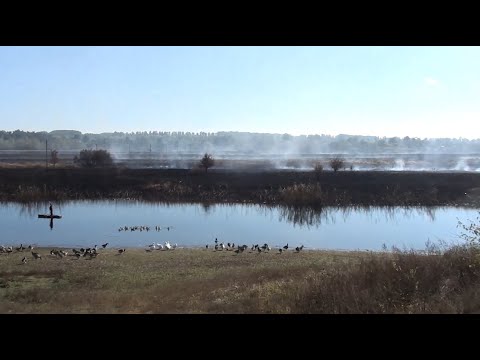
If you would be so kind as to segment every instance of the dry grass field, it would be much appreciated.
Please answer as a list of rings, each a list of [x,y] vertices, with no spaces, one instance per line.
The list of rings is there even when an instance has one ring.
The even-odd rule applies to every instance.
[[[0,313],[145,313],[211,313],[215,314],[258,313],[302,314],[317,313],[478,313],[480,309],[480,251],[476,246],[451,248],[443,251],[431,249],[430,254],[400,251],[374,253],[370,252],[296,251],[290,249],[281,253],[277,250],[261,253],[248,251],[237,254],[233,251],[215,251],[211,249],[177,249],[168,251],[129,249],[120,255],[116,249],[100,249],[97,258],[68,256],[61,258],[50,254],[50,248],[35,249],[43,258],[35,260],[28,250],[0,254]],[[25,256],[28,262],[21,263]]]

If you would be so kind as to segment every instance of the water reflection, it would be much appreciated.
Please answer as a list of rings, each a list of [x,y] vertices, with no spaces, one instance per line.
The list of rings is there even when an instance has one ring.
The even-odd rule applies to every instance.
[[[25,216],[29,217],[36,216],[39,214],[48,214],[49,212],[48,206],[50,202],[48,201],[43,201],[39,202],[30,202],[20,203],[6,202],[0,203],[0,206],[11,208],[19,208],[19,216]],[[74,201],[60,201],[58,202],[52,202],[53,207],[58,214],[61,215],[63,207],[76,202]]]
[[[153,243],[177,243],[181,246],[199,246],[203,248],[218,237],[219,241],[239,243],[268,243],[274,248],[288,243],[292,246],[304,245],[308,249],[380,249],[382,244],[411,247],[423,249],[426,241],[458,239],[457,218],[464,222],[479,210],[450,207],[437,208],[425,207],[328,207],[320,209],[246,204],[188,204],[114,200],[106,201],[80,201],[54,202],[54,206],[63,219],[49,219],[47,227],[45,219],[38,218],[38,214],[48,213],[48,202],[32,203],[0,203],[0,227],[2,231],[2,240],[10,244],[31,243],[51,246],[82,247],[109,242],[112,246],[125,247],[143,247]],[[150,226],[150,231],[119,231],[120,227],[138,226]],[[155,226],[161,226],[162,230],[156,231]]]
[[[215,206],[213,204],[209,203],[202,203],[201,205],[203,209],[205,214],[207,214],[211,213]]]
[[[279,207],[279,221],[284,221],[292,223],[296,226],[314,227],[318,227],[322,224],[335,224],[339,219],[339,214],[345,223],[354,214],[363,214],[371,219],[375,223],[386,221],[396,221],[399,216],[406,218],[412,218],[418,216],[426,216],[431,222],[435,221],[435,214],[437,210],[443,208],[421,207],[381,207],[361,206],[355,207],[326,207],[321,209],[304,207],[286,207]],[[264,210],[269,212],[269,209]]]
[[[60,216],[64,207],[80,203],[94,207],[100,205],[119,207],[153,206],[164,208],[183,208],[196,207],[201,209],[204,215],[208,215],[234,207],[240,207],[248,211],[252,210],[266,217],[271,216],[273,212],[278,211],[278,221],[287,222],[300,227],[318,227],[323,224],[335,224],[339,219],[340,215],[345,223],[352,214],[363,214],[371,219],[374,223],[386,221],[396,221],[398,217],[409,218],[424,216],[433,222],[436,218],[436,211],[451,207],[385,206],[380,207],[370,206],[328,207],[319,208],[252,204],[233,204],[195,203],[145,202],[138,200],[83,200],[81,201],[62,201],[54,203],[54,207],[58,209]],[[14,207],[19,210],[19,216],[26,217],[35,217],[39,214],[47,213],[49,201],[44,202],[12,203],[4,203],[0,205],[7,208]],[[51,219],[49,228],[53,228],[53,219]]]

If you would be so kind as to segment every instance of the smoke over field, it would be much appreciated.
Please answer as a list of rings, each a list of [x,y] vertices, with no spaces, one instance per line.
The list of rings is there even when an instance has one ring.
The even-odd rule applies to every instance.
[[[343,164],[338,171],[425,171],[448,172],[480,172],[480,155],[438,154],[371,154],[367,155],[343,154],[305,154],[295,155],[273,154],[212,153],[215,160],[214,169],[219,169],[245,171],[282,170],[311,171],[320,163],[324,171],[331,171],[330,161],[335,158],[343,159]],[[133,168],[185,169],[196,168],[204,153],[188,153],[184,152],[172,153],[151,152],[111,152],[117,166]],[[44,167],[49,156],[45,151],[11,151],[0,151],[0,167],[6,167],[25,166]],[[73,159],[79,151],[66,151],[58,150],[59,162],[56,166],[74,166]]]
[[[205,152],[211,154],[215,160],[214,168],[245,171],[280,170],[310,171],[316,168],[331,171],[330,160],[339,157],[342,161],[339,171],[455,171],[480,172],[480,139],[475,140],[442,138],[432,139],[366,136],[340,134],[336,136],[326,135],[300,135],[236,132],[199,133],[185,132],[164,132],[158,131],[127,133],[121,132],[93,134],[70,130],[57,130],[49,132],[26,132],[18,130],[12,132],[0,131],[0,166],[7,167],[47,166],[50,150],[58,150],[59,166],[73,166],[73,158],[83,149],[104,149],[111,153],[117,165],[133,168],[194,169]]]

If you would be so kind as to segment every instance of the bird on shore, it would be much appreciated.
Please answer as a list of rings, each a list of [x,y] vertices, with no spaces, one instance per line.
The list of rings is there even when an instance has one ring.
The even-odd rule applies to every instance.
[[[32,251],[32,253],[31,251],[33,257],[36,259],[42,259],[40,254]]]
[[[288,242],[283,248],[284,250],[288,250]]]
[[[299,247],[296,247],[295,251],[296,249],[296,252],[300,252],[303,248],[304,246],[303,245]]]
[[[25,257],[23,257],[22,262],[24,265],[27,261],[27,258]]]
[[[281,247],[279,250],[280,255],[283,251],[283,249]]]
[[[118,252],[120,254],[124,253],[126,251],[125,247],[124,249],[119,249]]]
[[[209,247],[208,243],[207,245],[206,243],[206,249],[210,248]]]
[[[106,246],[110,243],[107,242],[108,243],[102,244],[102,246],[105,250]]]

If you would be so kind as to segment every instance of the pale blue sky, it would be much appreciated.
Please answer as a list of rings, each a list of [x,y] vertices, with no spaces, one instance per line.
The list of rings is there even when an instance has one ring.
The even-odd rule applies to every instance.
[[[0,47],[0,130],[50,131],[57,129],[73,129],[85,132],[136,131],[239,131],[302,134],[350,134],[387,136],[480,138],[480,47]]]

